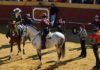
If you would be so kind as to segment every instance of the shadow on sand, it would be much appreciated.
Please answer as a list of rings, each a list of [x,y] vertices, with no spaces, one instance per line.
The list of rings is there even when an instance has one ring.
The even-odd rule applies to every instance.
[[[59,67],[60,66],[66,65],[69,61],[70,62],[77,60],[82,59],[82,57],[76,57],[74,58],[60,62],[58,65],[55,63],[52,65],[51,65],[45,69],[41,69],[44,70],[53,70]],[[51,63],[55,61],[50,61],[46,63]]]
[[[37,53],[36,55],[29,56],[29,57],[25,59],[33,58],[31,59],[35,60],[39,59]],[[51,53],[56,52],[56,50],[50,50],[52,51],[43,52],[41,55],[41,56]]]
[[[10,46],[11,45],[8,44],[0,46],[0,51],[1,49],[10,48]]]

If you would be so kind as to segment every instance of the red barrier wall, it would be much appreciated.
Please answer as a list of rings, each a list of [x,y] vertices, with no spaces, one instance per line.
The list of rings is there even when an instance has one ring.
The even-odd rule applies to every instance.
[[[98,14],[100,17],[100,9],[94,9],[80,8],[69,8],[65,7],[67,8],[63,7],[59,7],[59,12],[58,17],[62,17],[63,18],[67,21],[70,22],[68,21],[75,22],[89,22],[93,21],[95,15]],[[0,5],[0,10],[1,8],[0,13],[0,24],[4,24],[5,22],[5,24],[9,22],[8,21],[12,12],[13,9],[17,7],[21,8],[23,12],[22,11],[22,15],[26,14],[27,13],[31,13],[32,15],[32,9],[35,7],[31,6],[20,6],[6,5]]]

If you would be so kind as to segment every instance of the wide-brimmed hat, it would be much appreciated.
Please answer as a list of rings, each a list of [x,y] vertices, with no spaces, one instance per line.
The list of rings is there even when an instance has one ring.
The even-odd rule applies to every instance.
[[[16,8],[12,11],[16,12],[20,12],[19,13],[23,11],[19,8]]]

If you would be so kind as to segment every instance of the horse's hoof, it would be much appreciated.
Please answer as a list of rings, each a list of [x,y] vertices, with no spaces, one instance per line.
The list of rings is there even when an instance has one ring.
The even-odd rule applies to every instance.
[[[11,58],[13,57],[9,56],[9,60],[11,60]]]
[[[20,54],[18,53],[15,55],[18,56]]]
[[[38,66],[34,69],[37,70],[38,70],[42,67],[40,66]]]
[[[60,63],[60,61],[57,61],[56,63],[57,67]]]
[[[22,58],[21,56],[21,60],[24,60],[23,56]]]
[[[42,64],[41,62],[35,69],[36,70],[40,69]]]

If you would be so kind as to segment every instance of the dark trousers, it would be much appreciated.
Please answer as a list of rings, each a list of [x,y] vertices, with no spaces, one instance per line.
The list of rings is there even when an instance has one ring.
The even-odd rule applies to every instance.
[[[46,44],[46,37],[49,32],[49,29],[48,28],[44,28],[43,31],[43,35],[41,37],[41,41],[42,49],[45,49],[46,47],[45,42]]]
[[[86,43],[85,44],[86,40],[80,39],[81,47],[81,51],[82,49],[81,54],[80,56],[84,56],[85,58],[86,54],[87,56],[86,49],[85,45]]]
[[[98,49],[99,44],[93,44],[93,51],[96,61],[96,66],[100,66],[100,62]]]
[[[57,31],[63,33],[63,30],[61,25],[58,25],[57,27]]]

